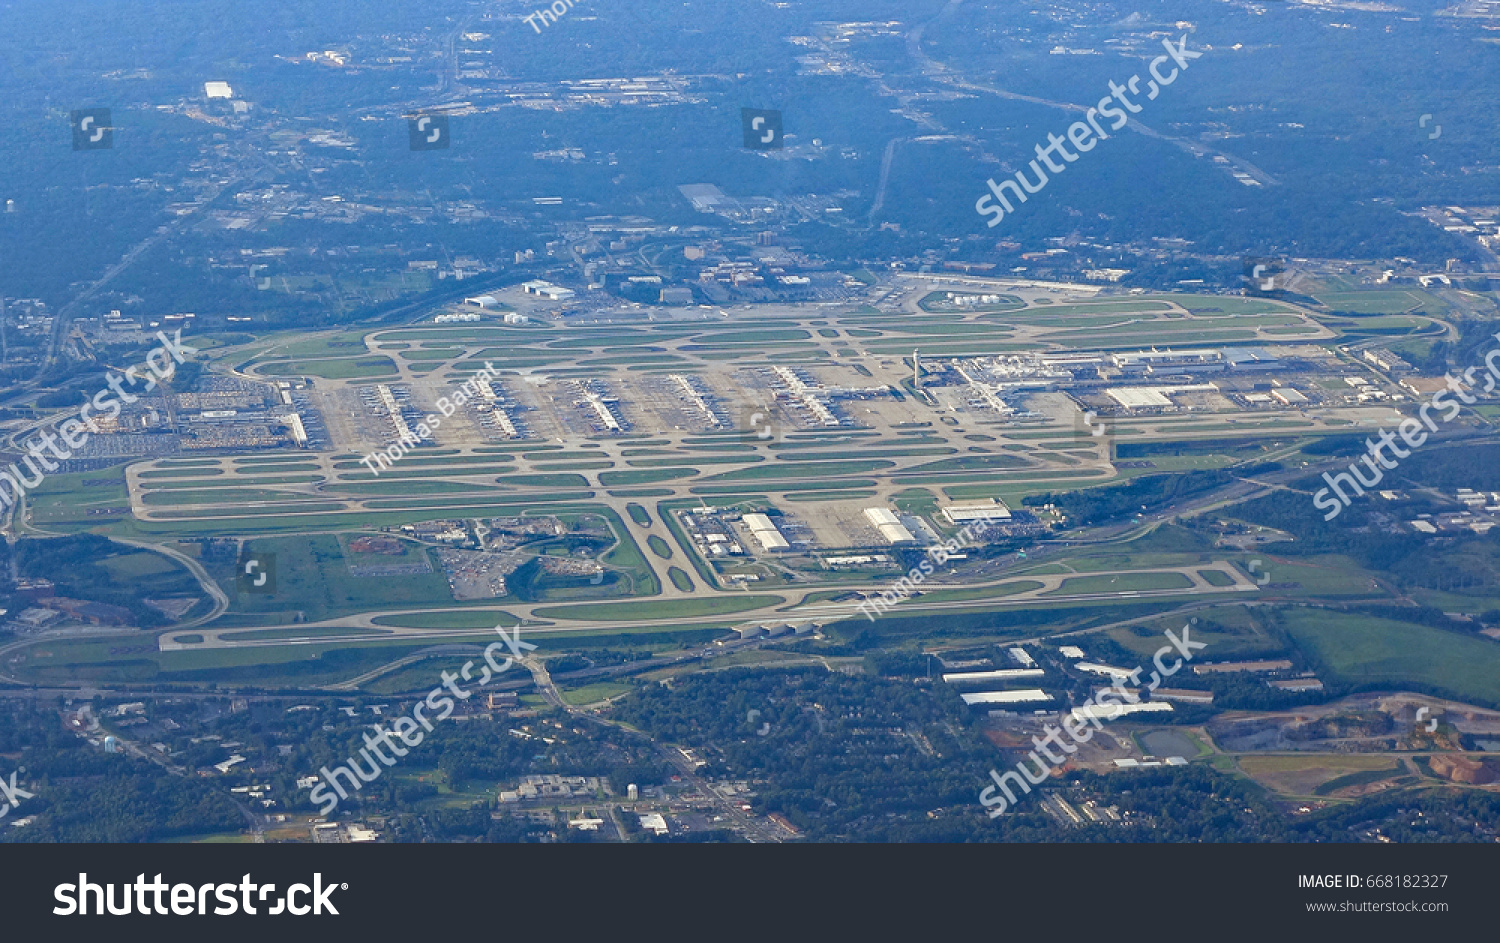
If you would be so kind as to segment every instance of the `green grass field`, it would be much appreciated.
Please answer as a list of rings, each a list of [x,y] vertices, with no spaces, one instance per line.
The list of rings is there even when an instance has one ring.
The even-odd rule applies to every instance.
[[[1424,293],[1403,289],[1387,290],[1347,291],[1322,292],[1314,296],[1317,301],[1336,311],[1348,311],[1373,314],[1401,314],[1431,303],[1432,299]]]
[[[1190,588],[1194,584],[1188,577],[1180,573],[1162,572],[1130,573],[1123,573],[1076,577],[1064,580],[1059,588],[1043,595],[1073,595]]]
[[[1500,705],[1500,643],[1487,638],[1463,635],[1412,623],[1319,610],[1303,609],[1284,613],[1287,630],[1297,643],[1340,679],[1353,684],[1385,684],[1396,688],[1413,683],[1450,692],[1455,698]]]
[[[338,539],[333,536],[298,537],[258,538],[249,542],[249,553],[275,555],[277,592],[266,595],[237,593],[229,566],[219,565],[209,569],[230,594],[236,611],[255,612],[277,612],[300,611],[309,622],[338,615],[387,607],[452,604],[453,598],[440,568],[434,566],[432,572],[397,576],[354,576]],[[407,563],[405,558],[394,557],[389,559]],[[375,562],[366,555],[361,563]]]
[[[371,378],[396,375],[398,370],[394,362],[382,356],[296,361],[274,361],[261,366],[261,373],[267,376],[286,376],[309,375],[326,379],[344,379]]]
[[[573,688],[567,688],[560,691],[563,700],[571,706],[581,706],[602,701],[608,698],[617,697],[633,690],[633,686],[628,684],[612,682],[601,682]]]

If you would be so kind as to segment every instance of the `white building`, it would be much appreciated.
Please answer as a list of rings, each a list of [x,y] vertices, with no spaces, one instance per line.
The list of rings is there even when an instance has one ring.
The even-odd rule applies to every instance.
[[[300,447],[308,444],[309,438],[299,413],[294,412],[285,417],[287,427],[295,443]]]
[[[879,531],[882,537],[892,544],[916,542],[913,535],[900,521],[894,513],[885,508],[869,508],[864,511],[864,515]]]
[[[1172,705],[1161,701],[1150,701],[1130,704],[1093,704],[1073,709],[1069,716],[1079,722],[1087,722],[1096,718],[1101,721],[1115,720],[1131,714],[1142,713],[1160,713],[1173,711]]]
[[[668,833],[668,827],[663,815],[660,813],[647,813],[639,816],[640,825],[642,829],[651,831],[658,835],[663,835]]]
[[[942,514],[949,523],[959,525],[975,522],[1005,521],[1010,519],[1012,515],[1008,507],[996,498],[985,502],[956,505],[951,505],[943,509]]]
[[[1018,669],[1003,669],[987,671],[954,673],[946,673],[942,675],[942,679],[945,683],[956,684],[999,681],[1041,677],[1045,675],[1045,670],[1038,668],[1022,668]]]
[[[1126,669],[1084,662],[1080,662],[1074,666],[1082,671],[1105,676],[1120,680],[1130,679],[1133,669]]]
[[[985,692],[962,694],[961,697],[966,705],[985,704],[1011,704],[1044,702],[1052,700],[1051,696],[1040,689],[1020,689],[1022,690]]]
[[[750,530],[751,534],[767,552],[772,552],[790,549],[790,545],[771,521],[767,515],[759,513],[744,514],[742,520],[746,527]]]
[[[543,280],[534,280],[523,283],[522,288],[525,293],[541,296],[553,301],[560,301],[569,299],[575,296],[576,292],[556,285]]]
[[[232,90],[228,83],[221,81],[210,81],[205,83],[205,93],[207,98],[211,100],[218,99],[229,99],[233,97]]]

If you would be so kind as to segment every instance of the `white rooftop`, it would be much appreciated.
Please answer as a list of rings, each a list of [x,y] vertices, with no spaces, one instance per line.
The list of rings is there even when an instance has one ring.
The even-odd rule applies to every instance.
[[[1077,721],[1085,722],[1096,718],[1101,721],[1118,719],[1129,714],[1142,713],[1173,712],[1172,704],[1160,701],[1150,701],[1131,704],[1094,704],[1073,709],[1069,715]]]
[[[1080,670],[1087,672],[1120,679],[1127,679],[1131,676],[1132,670],[1084,662],[1080,662],[1074,666]]]
[[[954,673],[946,673],[942,675],[942,680],[946,683],[956,684],[1007,680],[1040,677],[1045,675],[1045,670],[1038,668],[1019,668],[985,671]]]
[[[985,692],[962,694],[961,697],[966,705],[983,704],[1007,704],[1040,702],[1052,700],[1051,696],[1040,689],[1023,689],[1021,690]]]

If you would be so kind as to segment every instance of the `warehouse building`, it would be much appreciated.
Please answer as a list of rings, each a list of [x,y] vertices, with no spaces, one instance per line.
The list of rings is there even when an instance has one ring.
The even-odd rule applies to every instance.
[[[1078,722],[1087,722],[1094,719],[1101,721],[1116,720],[1131,714],[1144,713],[1161,713],[1174,711],[1170,703],[1159,701],[1115,704],[1092,704],[1073,709],[1068,716]]]
[[[523,283],[522,288],[525,293],[540,296],[552,301],[563,301],[574,297],[576,293],[569,289],[564,288],[543,280],[534,280]]]
[[[759,542],[764,550],[768,552],[782,551],[790,549],[790,545],[771,521],[767,515],[760,513],[749,513],[742,516],[743,523],[750,531],[751,535]]]
[[[961,525],[977,522],[1009,521],[1012,516],[1010,509],[1002,502],[997,499],[991,499],[985,502],[951,505],[943,509],[942,514],[950,524]]]
[[[1040,689],[1020,689],[1022,690],[985,692],[965,694],[960,695],[966,705],[987,704],[1009,704],[1038,703],[1052,700],[1051,696]]]
[[[1021,668],[1017,669],[1003,669],[987,671],[952,673],[946,673],[942,675],[942,680],[946,683],[954,684],[979,683],[1041,677],[1045,675],[1045,670],[1038,668]]]
[[[864,511],[865,516],[877,529],[885,540],[891,544],[908,543],[915,542],[913,535],[900,521],[894,513],[885,508],[869,508]]]

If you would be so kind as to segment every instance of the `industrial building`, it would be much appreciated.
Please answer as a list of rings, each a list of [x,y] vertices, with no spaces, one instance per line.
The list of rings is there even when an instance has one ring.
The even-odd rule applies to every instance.
[[[998,499],[990,499],[984,502],[948,506],[942,510],[943,517],[951,524],[960,525],[976,522],[1009,521],[1012,516],[1010,509]]]
[[[1146,387],[1118,387],[1107,389],[1106,394],[1124,408],[1129,409],[1148,407],[1162,408],[1175,406],[1169,396],[1187,392],[1218,392],[1219,387],[1212,383],[1178,386]]]
[[[1130,678],[1133,670],[1084,662],[1078,662],[1074,667],[1082,671],[1105,676],[1120,680],[1125,680]]]
[[[1151,694],[1153,699],[1165,701],[1175,701],[1188,704],[1211,705],[1214,700],[1214,692],[1202,690],[1159,688]]]
[[[733,530],[721,517],[721,511],[705,508],[698,510],[677,511],[679,520],[689,535],[698,551],[706,556],[742,555],[744,551]]]
[[[1364,360],[1378,368],[1390,373],[1403,372],[1409,372],[1413,370],[1411,364],[1390,350],[1383,348],[1376,348],[1364,351],[1362,355]]]
[[[987,704],[1014,704],[1049,702],[1053,698],[1041,689],[1021,689],[1019,690],[970,693],[960,695],[966,705]]]
[[[1038,668],[1020,668],[1016,669],[1002,669],[987,671],[948,673],[942,674],[942,680],[949,684],[983,683],[1041,677],[1045,675],[1045,670]]]
[[[749,513],[742,516],[742,521],[765,551],[769,552],[782,551],[790,549],[790,545],[766,514],[758,513]]]
[[[1260,347],[1243,347],[1222,349],[1158,350],[1112,353],[1107,356],[1108,362],[1125,374],[1159,375],[1238,370],[1274,369],[1280,366],[1279,358]]]
[[[1115,720],[1131,714],[1144,713],[1161,713],[1174,711],[1171,704],[1160,701],[1150,701],[1146,702],[1111,704],[1092,704],[1073,709],[1068,716],[1078,722],[1088,722],[1095,719],[1102,721]]]
[[[522,284],[522,288],[525,293],[540,296],[552,301],[561,301],[573,298],[577,294],[572,290],[564,288],[543,280],[532,280]]]
[[[865,516],[877,529],[883,538],[892,544],[908,543],[915,542],[915,538],[908,529],[904,526],[893,512],[884,508],[869,508],[864,511]]]

